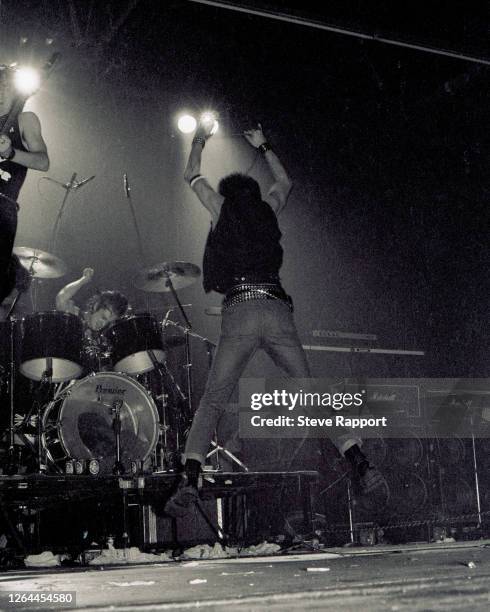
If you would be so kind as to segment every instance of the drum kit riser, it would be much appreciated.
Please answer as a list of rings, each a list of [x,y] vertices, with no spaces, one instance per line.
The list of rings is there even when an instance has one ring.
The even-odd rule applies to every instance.
[[[35,312],[20,319],[13,316],[8,319],[3,340],[4,361],[9,364],[4,377],[7,381],[10,413],[8,433],[8,451],[3,467],[3,474],[15,474],[23,469],[19,457],[19,445],[27,446],[36,458],[36,472],[41,473],[63,473],[118,474],[174,470],[180,453],[184,428],[189,426],[192,406],[191,358],[189,336],[205,341],[209,355],[213,343],[193,331],[176,291],[194,282],[201,273],[197,266],[184,262],[166,262],[140,272],[135,278],[135,286],[147,292],[171,292],[184,321],[184,326],[169,319],[169,313],[160,321],[149,312],[133,313],[116,320],[100,331],[108,351],[86,346],[83,320],[74,314],[58,311]],[[56,257],[36,249],[18,247],[16,251],[23,265],[36,277],[54,278],[64,275],[67,267]],[[34,397],[28,413],[20,420],[15,418],[15,387],[19,373],[34,384]],[[166,363],[167,353],[177,346],[185,346],[186,394],[182,390]],[[180,336],[166,337],[168,326],[178,329]],[[35,434],[26,424],[36,422]],[[97,371],[106,368],[110,360],[110,371]],[[170,443],[168,435],[171,429],[173,437]],[[170,414],[167,398],[171,398]]]

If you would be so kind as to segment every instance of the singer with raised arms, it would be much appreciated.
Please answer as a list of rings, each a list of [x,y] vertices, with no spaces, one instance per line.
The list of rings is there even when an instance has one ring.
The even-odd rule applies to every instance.
[[[263,158],[273,178],[272,185],[263,199],[257,180],[242,173],[235,173],[222,178],[216,191],[201,173],[201,157],[214,125],[212,121],[201,123],[193,139],[190,154],[184,174],[184,178],[211,216],[211,226],[205,248],[203,263],[203,285],[206,292],[213,290],[224,295],[221,332],[206,387],[186,441],[184,473],[178,488],[165,506],[165,511],[172,516],[183,516],[198,499],[199,477],[217,424],[230,406],[229,402],[232,392],[247,364],[258,349],[263,349],[288,376],[296,378],[309,378],[310,372],[305,354],[294,323],[292,298],[283,289],[279,275],[283,257],[280,231],[277,218],[286,205],[292,186],[290,177],[263,133],[261,125],[244,132],[244,138]],[[360,440],[350,432],[339,433],[333,441],[340,452],[350,459],[365,487],[378,486],[382,480],[378,471],[370,465],[360,450]]]
[[[7,66],[0,64],[0,304],[16,285],[16,278],[23,275],[17,272],[20,264],[16,256],[12,254],[17,228],[18,205],[17,200],[29,169],[44,171],[49,170],[49,160],[46,143],[43,138],[39,118],[33,112],[21,112],[23,104],[18,104],[14,83],[15,70]]]

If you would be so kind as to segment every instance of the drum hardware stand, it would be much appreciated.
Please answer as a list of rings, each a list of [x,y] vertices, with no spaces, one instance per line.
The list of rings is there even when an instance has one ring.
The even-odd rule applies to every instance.
[[[213,458],[215,459],[215,470],[220,471],[221,467],[219,461],[219,453],[221,452],[233,462],[247,472],[249,471],[248,467],[237,457],[227,449],[219,444],[216,430],[214,438],[211,442],[212,450],[206,455],[206,459]],[[206,338],[202,338],[206,345],[206,350],[208,358],[208,372],[210,371],[213,359],[213,350],[217,346]]]
[[[13,458],[17,445],[19,454],[19,458],[16,466],[12,461],[4,471],[10,475],[17,473],[20,465],[20,451],[22,447],[15,443],[15,435],[19,436],[22,440],[24,444],[36,458],[37,468],[39,474],[46,474],[47,468],[42,444],[43,426],[41,414],[44,403],[41,395],[46,383],[50,389],[52,382],[52,358],[46,358],[46,369],[41,378],[41,385],[28,412],[24,416],[21,422],[16,425],[14,419],[13,392],[11,395],[11,412],[10,445],[9,452]],[[34,445],[23,430],[30,422],[33,417],[34,405],[36,408],[36,413],[34,417],[36,420],[36,428],[37,446]],[[14,378],[11,374],[11,386],[13,391],[13,383]]]
[[[173,387],[176,391],[182,401],[186,401],[187,398],[176,381],[173,375],[170,370],[167,366],[165,362],[161,362],[157,360],[154,354],[154,350],[148,350],[148,354],[153,364],[154,368],[159,374],[163,383],[164,377],[168,377]]]
[[[163,472],[168,471],[169,467],[168,454],[168,445],[167,434],[168,430],[167,419],[167,404],[164,393],[160,398],[162,401],[162,412],[161,417],[162,421],[159,427],[159,442],[160,448],[157,457],[158,464],[157,469]],[[164,374],[169,374],[167,366],[158,361],[153,350],[149,350],[148,353],[155,369],[158,373],[163,386],[163,378]],[[175,385],[181,394],[182,393],[179,387]],[[172,382],[174,382],[172,376],[170,375]]]
[[[41,415],[41,402],[37,400],[37,425],[38,447],[37,460],[38,458],[38,468],[39,474],[46,473],[47,469],[46,459],[43,452],[42,438],[43,426]],[[53,361],[52,357],[46,357],[46,369],[42,375],[41,382],[47,384],[49,389],[51,389],[53,373]]]
[[[219,453],[221,452],[235,463],[240,467],[246,472],[249,471],[248,467],[239,459],[232,453],[224,447],[220,445],[217,440],[217,436],[215,433],[215,439],[211,441],[211,446],[213,446],[213,450],[212,450],[206,455],[206,459],[215,457],[216,461],[216,471],[220,471],[221,467],[219,463]]]
[[[113,402],[111,409],[111,413],[113,416],[113,428],[115,433],[116,443],[116,460],[113,469],[113,473],[116,475],[123,475],[125,471],[124,467],[121,461],[121,449],[120,442],[121,428],[120,411],[123,405],[123,400],[119,399]]]
[[[162,422],[160,426],[160,449],[158,471],[168,471],[170,464],[168,454],[168,444],[167,433],[169,429],[167,422],[167,403],[165,398],[165,394],[155,397],[162,400]],[[152,361],[154,368],[158,373],[162,384],[162,388],[165,387],[164,383],[167,378],[169,379],[173,390],[177,392],[181,400],[186,401],[187,399],[165,362],[158,361],[153,351],[148,349],[148,354]],[[179,448],[180,439],[179,438],[179,428],[177,428],[177,432],[176,447]],[[163,440],[161,439],[163,435]]]
[[[461,403],[467,410],[470,414],[471,431],[472,449],[472,453],[474,473],[475,489],[477,506],[478,526],[481,530],[482,526],[482,515],[481,502],[479,482],[478,465],[476,451],[476,443],[474,429],[474,422],[473,415],[470,410],[472,404],[472,400],[468,399],[461,399]]]
[[[12,313],[20,295],[16,295],[8,314],[9,327],[10,353],[8,388],[9,392],[9,407],[10,411],[9,434],[9,445],[7,457],[7,461],[4,468],[4,473],[10,475],[18,473],[20,464],[20,446],[15,445],[14,398],[15,372],[15,353],[14,330],[14,319]],[[16,463],[15,455],[16,450],[19,452],[19,457]],[[19,450],[15,447],[19,446]]]
[[[9,447],[7,453],[7,460],[4,469],[4,473],[8,475],[13,475],[19,472],[20,464],[21,445],[15,444],[15,433],[18,428],[15,424],[14,387],[15,389],[15,341],[14,337],[15,333],[14,325],[15,319],[13,313],[23,291],[18,291],[10,307],[6,318],[9,323],[9,346],[10,350],[8,386],[9,394],[9,409],[10,413],[9,426]],[[30,442],[22,433],[21,435],[26,445],[32,447]],[[32,452],[35,449],[31,448]]]

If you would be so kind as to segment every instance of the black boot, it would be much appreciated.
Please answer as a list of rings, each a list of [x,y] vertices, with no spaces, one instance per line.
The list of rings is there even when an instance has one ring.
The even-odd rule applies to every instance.
[[[201,465],[199,461],[192,459],[188,459],[185,464],[183,477],[175,493],[168,500],[164,508],[165,512],[172,517],[181,517],[186,515],[197,502],[199,498],[198,488]]]

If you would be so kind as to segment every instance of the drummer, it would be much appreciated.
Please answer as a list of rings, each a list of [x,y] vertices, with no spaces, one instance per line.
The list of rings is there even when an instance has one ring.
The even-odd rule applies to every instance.
[[[56,310],[72,313],[82,318],[85,328],[85,336],[87,343],[103,350],[107,349],[102,334],[107,325],[123,317],[128,311],[129,307],[127,298],[118,291],[108,290],[96,293],[88,299],[83,310],[74,303],[73,297],[86,285],[92,281],[95,271],[91,268],[85,268],[80,278],[68,284],[59,291],[56,297]]]

